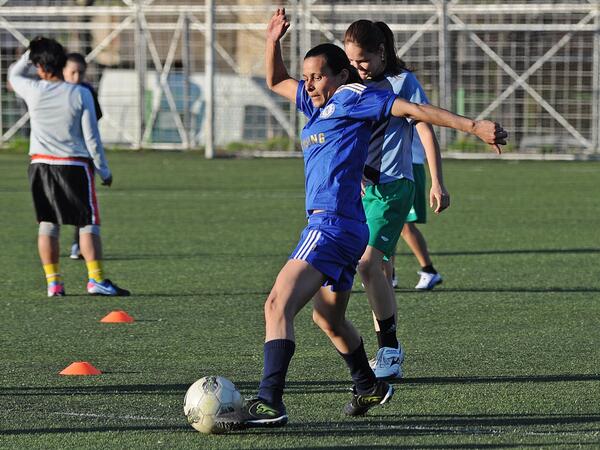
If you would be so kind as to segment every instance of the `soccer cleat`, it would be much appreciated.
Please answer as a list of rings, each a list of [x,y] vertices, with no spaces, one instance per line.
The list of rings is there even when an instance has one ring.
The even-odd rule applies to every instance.
[[[79,245],[77,242],[74,242],[71,247],[70,258],[71,259],[76,260],[81,259],[82,256],[81,253]]]
[[[392,281],[392,286],[394,289],[398,288],[398,278],[396,276],[395,271],[393,272]]]
[[[215,419],[215,426],[222,431],[229,431],[240,430],[252,427],[280,427],[287,424],[288,418],[284,404],[280,407],[276,407],[259,398],[247,399],[241,408],[236,411],[217,415]]]
[[[61,282],[54,281],[54,282],[49,283],[47,287],[47,296],[50,297],[54,297],[63,296],[67,295],[65,293],[64,284]]]
[[[380,348],[377,353],[375,358],[369,361],[370,366],[378,379],[390,380],[395,379],[399,379],[403,377],[402,365],[404,358],[404,351],[400,345],[399,348],[385,347]]]
[[[392,398],[394,391],[392,385],[382,380],[378,380],[376,384],[370,392],[362,394],[357,394],[355,385],[353,388],[353,395],[351,401],[345,406],[344,411],[347,415],[354,416],[358,416],[366,414],[369,409],[375,406],[385,404]]]
[[[87,290],[88,294],[94,295],[111,296],[130,296],[130,291],[123,289],[119,287],[108,279],[104,279],[102,282],[98,282],[90,278],[87,285]]]
[[[415,287],[416,290],[432,290],[437,284],[441,284],[443,280],[439,273],[434,274],[426,272],[419,271],[420,279],[418,283]]]

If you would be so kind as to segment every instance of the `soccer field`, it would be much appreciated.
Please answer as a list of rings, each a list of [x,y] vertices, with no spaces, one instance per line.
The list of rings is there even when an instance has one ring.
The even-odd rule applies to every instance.
[[[444,283],[432,293],[413,292],[419,266],[403,245],[396,263],[398,277],[399,335],[406,349],[405,378],[397,384],[394,401],[362,418],[344,417],[342,407],[349,399],[349,373],[326,337],[312,324],[309,307],[296,318],[297,350],[290,369],[285,399],[291,421],[287,427],[275,430],[252,430],[219,436],[200,435],[188,425],[181,409],[186,388],[201,376],[215,374],[230,378],[245,395],[254,394],[261,374],[263,330],[262,304],[278,271],[293,248],[305,223],[302,162],[298,160],[205,160],[198,154],[150,153],[128,154],[108,153],[115,180],[112,188],[98,187],[108,276],[134,294],[127,298],[102,298],[85,296],[85,264],[66,258],[73,228],[63,227],[61,265],[68,297],[47,299],[35,241],[37,230],[26,176],[27,156],[0,154],[1,292],[0,449],[61,448],[295,448],[559,448],[600,447],[600,163],[477,161],[445,161],[445,180],[453,199],[451,208],[422,228]],[[377,349],[365,293],[357,281],[348,313],[363,336],[369,356]],[[62,377],[57,372],[78,359],[88,361],[104,372],[100,377]],[[137,320],[132,324],[103,324],[98,321],[110,311],[123,308]]]

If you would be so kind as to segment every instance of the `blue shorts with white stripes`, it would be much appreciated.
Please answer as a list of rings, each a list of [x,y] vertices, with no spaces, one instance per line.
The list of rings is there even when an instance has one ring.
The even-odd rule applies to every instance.
[[[332,290],[341,292],[351,290],[358,262],[365,250],[369,237],[369,232],[366,223],[346,218],[330,213],[325,212],[310,215],[307,227],[303,231],[296,249],[292,252],[290,259],[304,260],[323,274],[327,279],[324,285],[330,285]]]

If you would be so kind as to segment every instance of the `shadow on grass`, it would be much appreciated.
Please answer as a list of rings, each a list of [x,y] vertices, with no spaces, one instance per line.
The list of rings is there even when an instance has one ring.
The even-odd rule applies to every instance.
[[[424,295],[440,295],[446,293],[459,293],[463,292],[484,293],[595,293],[600,292],[600,288],[573,288],[557,287],[535,288],[522,287],[482,288],[449,288],[441,287],[430,291],[417,291],[414,289],[400,289],[396,288],[395,291],[399,293],[406,293]],[[365,291],[353,291],[353,293],[362,293]]]
[[[441,416],[399,416],[395,418],[374,414],[366,417],[337,420],[302,422],[293,422],[281,430],[261,429],[248,430],[232,433],[237,436],[264,435],[293,436],[313,438],[324,437],[383,437],[400,437],[453,436],[457,438],[464,436],[488,436],[511,435],[521,436],[534,433],[538,442],[534,446],[546,446],[538,441],[540,436],[559,436],[566,432],[570,434],[596,434],[600,429],[600,415],[572,415],[568,414],[544,415],[501,415],[473,416],[469,415]],[[121,425],[112,424],[68,427],[63,425],[59,427],[11,429],[1,431],[5,435],[55,434],[130,431],[163,431],[192,432],[185,422],[174,424],[161,424],[133,425],[122,422],[133,419],[127,416],[98,416],[93,419],[108,421],[120,421]],[[410,448],[470,448],[462,444],[444,444],[432,446],[410,446]],[[575,429],[564,430],[566,425],[598,424],[599,428]],[[495,448],[506,447],[506,444],[473,444],[472,448]],[[370,448],[403,448],[397,444],[393,445],[368,446]],[[522,442],[515,447],[531,446]],[[154,418],[144,418],[152,422],[160,419]],[[300,446],[296,448],[321,448]],[[560,426],[560,429],[546,428]],[[578,443],[586,445],[580,439]],[[551,442],[555,447],[558,442]],[[350,446],[346,448],[357,448]]]
[[[261,258],[281,258],[283,262],[290,255],[285,253],[273,254],[266,253],[246,254],[242,253],[210,252],[199,253],[172,253],[140,254],[112,255],[106,256],[102,259],[110,261],[124,261],[147,260],[195,259],[200,258],[208,258],[212,260],[219,258],[227,259],[228,260]]]
[[[532,254],[581,254],[600,253],[600,248],[564,248],[560,249],[507,249],[485,250],[450,251],[431,252],[432,255],[439,256],[459,256],[482,255],[497,255]],[[413,256],[412,253],[406,252],[401,252],[397,255],[406,256]]]
[[[141,260],[174,259],[215,258],[222,257],[227,259],[238,258],[286,258],[290,255],[286,253],[269,254],[271,253],[248,253],[226,252],[200,252],[196,253],[152,253],[117,255],[108,255],[103,259],[108,260],[118,261]],[[600,253],[600,248],[567,248],[563,249],[513,249],[491,250],[446,251],[430,253],[435,256],[459,256],[482,255],[503,255],[526,254],[587,254]],[[412,253],[404,252],[399,252],[399,256],[412,256]]]
[[[404,293],[422,295],[441,295],[451,293],[464,293],[468,292],[477,293],[596,293],[600,292],[600,288],[566,288],[562,287],[532,288],[523,287],[505,288],[449,288],[441,287],[431,291],[417,291],[413,289],[394,289],[398,293]],[[173,291],[175,292],[135,292],[127,299],[150,298],[199,298],[222,297],[251,297],[260,296],[265,298],[269,295],[269,291],[249,291],[227,292],[189,292],[185,293]],[[353,290],[351,295],[365,295],[365,290]],[[88,294],[74,295],[67,296],[70,298],[80,297],[87,298]]]
[[[401,384],[431,384],[435,385],[444,384],[474,384],[517,383],[545,383],[568,382],[593,381],[600,381],[600,374],[558,374],[556,375],[526,375],[504,376],[443,377],[407,377],[402,379]]]
[[[43,387],[21,386],[10,387],[4,386],[0,387],[0,396],[5,396],[92,395],[105,395],[109,394],[120,395],[148,395],[163,394],[183,395],[191,384],[191,380],[189,384],[180,383],[176,384],[134,384],[79,386],[53,386]],[[465,377],[408,377],[401,380],[399,385],[420,385],[481,384],[527,383],[550,383],[600,381],[600,374],[557,374],[555,375],[477,376]],[[351,380],[323,381],[315,380],[297,381],[291,380],[286,382],[286,392],[291,394],[298,393],[314,394],[350,391]],[[256,381],[239,381],[233,380],[237,387],[242,393],[253,392],[258,388],[258,377]],[[119,374],[127,372],[104,372],[108,374]]]

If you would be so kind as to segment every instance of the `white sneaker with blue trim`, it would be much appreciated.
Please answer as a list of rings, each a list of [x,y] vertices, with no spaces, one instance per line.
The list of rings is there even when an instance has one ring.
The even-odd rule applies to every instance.
[[[439,273],[434,274],[421,271],[419,271],[420,279],[418,283],[415,287],[416,290],[432,290],[437,284],[441,284],[443,280]]]
[[[399,348],[385,347],[380,348],[377,353],[375,359],[371,360],[370,365],[378,379],[386,380],[399,379],[403,377],[402,364],[404,360],[404,352],[401,346]]]

